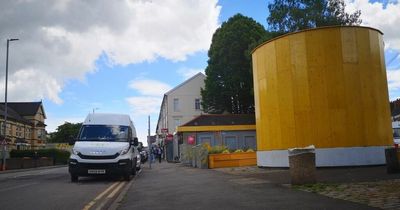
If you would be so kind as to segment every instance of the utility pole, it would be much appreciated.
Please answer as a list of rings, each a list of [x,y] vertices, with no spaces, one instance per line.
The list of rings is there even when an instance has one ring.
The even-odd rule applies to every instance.
[[[148,117],[148,139],[147,137],[148,141],[148,146],[149,154],[148,154],[150,158],[147,158],[151,160],[148,160],[149,162],[149,167],[151,170],[152,155],[151,147],[151,143],[150,128],[150,114]]]
[[[4,171],[6,168],[6,148],[7,140],[6,142],[7,134],[7,118],[8,114],[7,103],[7,97],[8,79],[8,64],[9,46],[9,42],[20,40],[18,39],[7,39],[6,58],[6,65],[5,84],[5,104],[4,113],[5,111],[4,118],[4,123],[3,127],[4,134],[4,138],[2,142],[2,170]]]

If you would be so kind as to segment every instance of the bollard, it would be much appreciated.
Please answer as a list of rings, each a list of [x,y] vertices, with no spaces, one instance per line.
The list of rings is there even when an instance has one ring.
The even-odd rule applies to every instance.
[[[397,149],[395,148],[386,148],[385,151],[386,164],[387,168],[387,173],[399,173],[400,171],[399,158],[398,160],[397,153]]]
[[[289,149],[289,165],[290,169],[291,183],[292,185],[311,184],[316,183],[316,177],[315,154],[315,150],[312,146],[308,148],[293,149]]]

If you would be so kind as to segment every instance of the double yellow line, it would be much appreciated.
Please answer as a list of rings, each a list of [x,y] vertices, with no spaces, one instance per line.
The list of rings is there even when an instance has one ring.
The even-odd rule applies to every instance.
[[[123,182],[119,181],[114,183],[101,193],[84,207],[83,210],[88,210],[95,206],[96,208],[96,210],[98,210],[102,209],[107,202],[117,194],[124,185],[128,183],[129,182]],[[99,203],[98,204],[98,205],[95,204]]]

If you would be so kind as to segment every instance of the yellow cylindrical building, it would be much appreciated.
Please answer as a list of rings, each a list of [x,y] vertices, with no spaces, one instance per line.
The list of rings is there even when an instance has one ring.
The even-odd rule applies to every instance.
[[[291,33],[266,42],[255,49],[252,53],[256,116],[257,140],[257,152],[258,166],[275,167],[288,167],[288,148],[303,147],[315,144],[316,150],[316,166],[341,166],[385,164],[384,147],[393,143],[390,120],[388,89],[384,56],[383,34],[375,29],[366,27],[338,26],[320,28]]]

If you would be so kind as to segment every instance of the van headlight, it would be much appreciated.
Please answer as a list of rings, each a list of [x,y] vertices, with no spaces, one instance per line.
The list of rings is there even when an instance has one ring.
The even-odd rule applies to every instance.
[[[130,148],[129,145],[127,146],[120,151],[120,155],[124,155],[128,153]]]
[[[72,148],[72,152],[74,155],[78,155],[80,152],[74,148]]]

